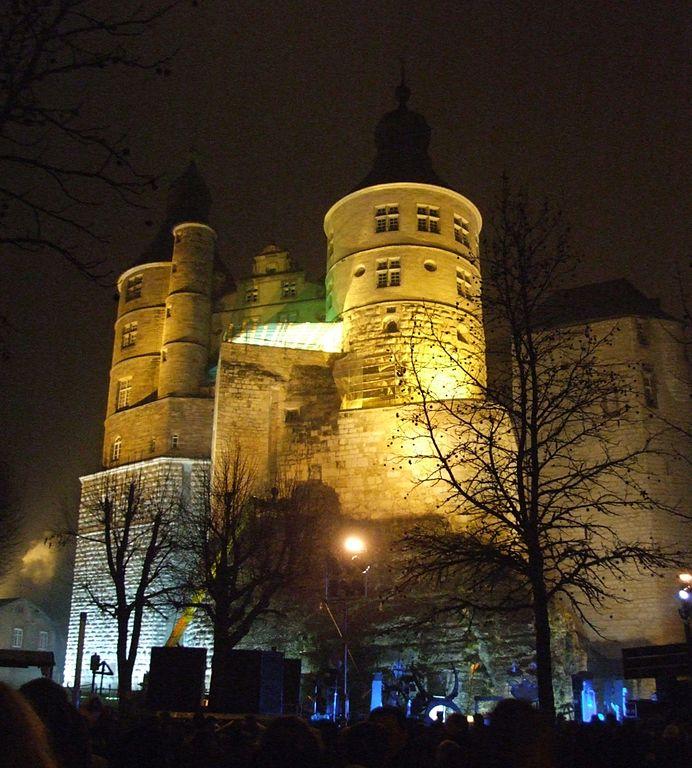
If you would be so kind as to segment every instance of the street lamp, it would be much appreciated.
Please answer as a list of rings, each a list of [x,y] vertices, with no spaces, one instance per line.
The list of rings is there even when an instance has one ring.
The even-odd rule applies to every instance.
[[[335,595],[330,588],[329,566],[328,564],[325,583],[325,607],[343,643],[343,686],[342,690],[343,702],[342,716],[348,722],[350,705],[349,696],[349,658],[350,654],[348,638],[348,602],[353,594],[353,584],[354,578],[364,578],[362,594],[367,597],[367,576],[370,566],[366,564],[362,557],[367,551],[366,541],[359,535],[352,533],[343,538],[340,543],[342,564],[344,553],[349,559],[347,566],[337,566],[340,573],[337,591]],[[333,596],[343,601],[343,622],[340,628],[328,603]],[[354,573],[357,567],[358,574]]]
[[[679,601],[678,612],[683,623],[687,652],[689,680],[688,679],[689,694],[692,699],[692,629],[690,625],[690,620],[692,613],[692,574],[688,572],[684,572],[679,574],[678,578],[680,587],[677,594]]]

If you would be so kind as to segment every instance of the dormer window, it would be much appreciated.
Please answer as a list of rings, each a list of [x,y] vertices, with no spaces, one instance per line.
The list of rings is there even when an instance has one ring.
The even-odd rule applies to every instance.
[[[470,247],[470,222],[459,215],[454,214],[454,234],[455,240],[467,247]]]
[[[128,301],[141,297],[143,278],[142,273],[129,277],[126,284],[125,300]]]
[[[398,204],[389,204],[383,206],[377,207],[375,213],[375,231],[378,233],[388,231],[399,231],[399,209]]]
[[[417,225],[418,231],[427,231],[435,233],[440,233],[440,215],[438,207],[425,205],[417,205]]]

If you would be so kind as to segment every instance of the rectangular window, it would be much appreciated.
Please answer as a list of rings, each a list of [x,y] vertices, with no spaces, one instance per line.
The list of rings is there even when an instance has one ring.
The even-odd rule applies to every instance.
[[[175,449],[179,448],[180,441],[179,438],[179,434],[176,433],[171,436],[171,448]]]
[[[116,409],[121,410],[130,406],[130,398],[132,383],[131,377],[129,378],[121,379],[118,381]]]
[[[121,456],[122,442],[121,437],[116,437],[113,442],[111,446],[111,462],[117,462]]]
[[[246,290],[246,295],[245,299],[246,303],[257,303],[259,298],[259,292],[257,287],[251,287]]]
[[[138,274],[128,278],[126,285],[126,291],[125,300],[128,301],[141,297],[143,278],[143,274]]]
[[[454,232],[455,240],[467,247],[470,247],[470,225],[469,221],[454,213]]]
[[[12,633],[12,639],[11,648],[23,648],[23,628],[13,628]]]
[[[466,271],[458,268],[456,272],[457,294],[458,296],[466,298],[471,298],[472,294],[472,282],[471,275]]]
[[[48,650],[48,631],[39,631],[39,635],[38,650],[44,651]]]
[[[130,322],[123,326],[121,344],[121,349],[125,349],[134,346],[136,342],[138,330],[138,322]]]
[[[377,207],[375,213],[375,232],[395,231],[399,231],[399,213],[398,204],[391,204]]]
[[[440,233],[439,207],[424,205],[417,205],[417,225],[418,231],[427,231],[435,233]]]
[[[377,287],[400,286],[401,274],[400,260],[398,259],[379,260],[377,263]]]
[[[149,443],[149,452],[153,454],[156,450],[156,439],[155,437],[151,437]]]
[[[646,405],[651,408],[656,408],[658,404],[657,401],[657,389],[655,375],[653,368],[648,364],[642,365],[643,386],[644,400]]]
[[[295,281],[282,281],[282,297],[286,298],[296,296],[296,285]]]

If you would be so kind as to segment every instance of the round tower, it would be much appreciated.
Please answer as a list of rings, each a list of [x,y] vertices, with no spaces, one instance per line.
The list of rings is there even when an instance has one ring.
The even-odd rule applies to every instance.
[[[327,320],[343,320],[346,357],[335,370],[342,393],[343,408],[387,405],[405,399],[401,384],[413,368],[428,393],[436,397],[462,397],[472,395],[475,382],[484,381],[485,369],[478,250],[478,239],[482,224],[480,213],[472,202],[452,189],[435,174],[428,152],[431,131],[424,118],[406,107],[410,92],[403,82],[397,90],[398,107],[384,116],[375,130],[377,153],[372,170],[352,192],[337,202],[326,214],[324,226],[328,241],[327,278]]]
[[[210,343],[211,304],[215,281],[219,277],[214,268],[216,234],[208,225],[211,196],[195,165],[192,161],[183,174],[172,183],[169,191],[165,219],[148,248],[118,279],[119,298],[105,427],[104,465],[112,466],[177,451],[188,408],[166,404],[169,397],[198,397],[206,382]],[[194,455],[203,454],[203,438],[186,440],[185,452]]]

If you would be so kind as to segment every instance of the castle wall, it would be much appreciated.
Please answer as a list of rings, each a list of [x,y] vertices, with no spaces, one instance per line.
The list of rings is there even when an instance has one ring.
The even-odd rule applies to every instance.
[[[117,499],[117,488],[133,481],[145,487],[145,498],[156,499],[159,493],[165,499],[189,498],[194,488],[194,478],[205,471],[209,462],[184,459],[157,459],[101,472],[82,478],[82,490],[80,504],[74,578],[71,604],[64,677],[66,685],[73,685],[74,678],[80,611],[88,614],[86,629],[81,684],[90,685],[89,656],[97,652],[113,669],[115,676],[107,682],[117,687],[116,647],[117,643],[117,625],[113,618],[99,610],[90,594],[102,602],[114,601],[114,586],[108,570],[103,532],[98,524],[99,515],[98,501],[105,492]],[[165,644],[176,616],[167,614],[166,606],[160,606],[161,613],[150,609],[145,611],[138,653],[133,675],[133,689],[138,687],[149,668],[150,648]],[[133,582],[128,584],[130,591],[136,587],[136,576],[142,562],[143,552],[135,547],[127,572],[134,574]],[[133,541],[139,528],[133,532]],[[144,521],[139,527],[146,527]]]

